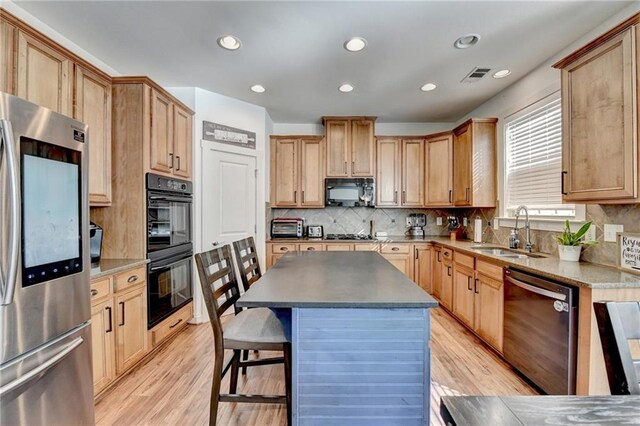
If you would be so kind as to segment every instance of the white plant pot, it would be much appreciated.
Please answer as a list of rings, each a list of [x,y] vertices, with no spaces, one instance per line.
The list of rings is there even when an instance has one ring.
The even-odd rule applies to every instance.
[[[568,246],[558,244],[558,252],[560,260],[567,261],[578,262],[581,254],[582,246]]]

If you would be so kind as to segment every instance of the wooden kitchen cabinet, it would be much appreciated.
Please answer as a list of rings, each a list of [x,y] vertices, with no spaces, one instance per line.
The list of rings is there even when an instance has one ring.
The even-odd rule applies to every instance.
[[[474,329],[478,335],[497,350],[502,353],[503,343],[503,326],[504,304],[504,291],[502,278],[498,279],[491,278],[478,272],[476,281],[474,285]]]
[[[324,174],[323,162],[324,142],[321,137],[287,137],[271,136],[271,203],[275,207],[324,208]]]
[[[116,303],[116,334],[117,338],[116,359],[116,370],[117,374],[121,374],[144,357],[147,352],[147,298],[146,285],[141,285],[133,289],[129,290],[120,294],[116,293],[115,301]]]
[[[93,375],[94,395],[97,395],[116,379],[116,366],[115,343],[113,300],[114,299],[110,298],[101,303],[93,304],[91,310],[92,353],[93,361]]]
[[[453,303],[454,281],[454,269],[452,260],[445,257],[446,249],[441,251],[441,278],[440,301],[443,306],[450,311],[452,311]]]
[[[425,182],[424,175],[425,170],[424,139],[402,139],[402,163],[401,167],[402,179],[402,190],[401,203],[403,207],[422,207],[424,204],[424,186]]]
[[[44,40],[19,29],[17,33],[17,50],[16,91],[17,96],[39,105],[68,116],[72,116],[73,71],[73,61],[63,53],[49,44]]]
[[[14,43],[17,31],[16,27],[3,19],[0,19],[0,91],[12,94],[15,94],[14,85],[15,69],[15,52]]]
[[[453,206],[492,207],[496,207],[496,125],[497,119],[471,119],[454,129],[453,154]]]
[[[453,205],[453,171],[454,167],[453,156],[453,134],[449,132],[442,134],[433,136],[426,139],[425,144],[425,206],[432,207],[446,207]]]
[[[432,281],[433,279],[432,294],[436,299],[440,300],[442,296],[442,292],[443,278],[442,273],[443,269],[441,251],[441,247],[435,246],[433,249],[433,260]]]
[[[80,65],[76,65],[74,70],[75,78],[75,95],[74,118],[89,125],[89,141],[91,148],[89,152],[89,201],[91,206],[109,206],[111,202],[111,132],[112,90],[111,81]]]
[[[158,172],[170,173],[174,166],[173,141],[173,105],[169,97],[163,93],[155,89],[151,89],[151,97],[150,101],[151,105],[151,116],[150,120],[151,124],[150,131],[150,162],[149,166],[151,170]]]
[[[323,117],[325,129],[326,149],[326,177],[375,177],[375,147],[374,128],[375,118],[371,117]]]
[[[434,290],[433,273],[433,246],[429,244],[416,244],[414,247],[414,269],[413,273],[414,281],[422,288],[432,295]]]
[[[191,179],[192,175],[192,144],[193,140],[192,129],[192,116],[190,112],[174,104],[173,125],[173,143],[174,165],[173,174],[185,179]]]
[[[401,141],[397,138],[377,138],[377,175],[376,184],[377,192],[376,207],[398,207],[400,204],[399,193],[401,181]]]
[[[333,243],[329,243],[327,244],[326,245],[326,251],[354,251],[354,246],[353,244]]]
[[[640,183],[638,167],[640,161],[638,149],[638,110],[640,106],[637,85],[640,80],[640,58],[638,14],[604,35],[555,64],[555,68],[561,69],[563,138],[562,157],[563,161],[562,182],[563,199],[567,202],[594,203],[635,203],[639,201],[638,187]]]
[[[456,263],[454,267],[453,288],[453,302],[452,311],[459,319],[469,327],[473,327],[474,323],[474,286],[475,275],[473,270]]]

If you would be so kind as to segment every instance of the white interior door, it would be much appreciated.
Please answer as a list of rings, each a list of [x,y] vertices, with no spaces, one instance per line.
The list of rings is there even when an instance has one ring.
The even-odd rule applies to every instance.
[[[204,148],[202,162],[202,247],[203,251],[235,241],[250,236],[256,236],[256,197],[257,193],[256,170],[256,157],[236,153],[225,152]]]

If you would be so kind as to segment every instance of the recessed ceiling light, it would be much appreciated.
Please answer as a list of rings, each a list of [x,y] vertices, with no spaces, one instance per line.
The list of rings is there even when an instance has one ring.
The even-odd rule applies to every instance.
[[[347,51],[354,52],[358,52],[362,50],[366,47],[367,43],[365,39],[361,37],[353,37],[344,42],[344,47]]]
[[[241,44],[240,40],[236,37],[232,35],[226,35],[219,38],[218,38],[217,42],[219,45],[221,47],[228,50],[236,50],[240,48]]]
[[[419,89],[424,92],[431,91],[435,89],[436,89],[437,85],[433,83],[429,83],[425,84]]]
[[[344,84],[343,84],[337,89],[340,91],[344,93],[347,93],[353,91],[354,87],[350,84],[346,83]]]
[[[493,78],[499,79],[507,76],[511,74],[511,71],[508,69],[503,69],[498,71],[493,74]]]
[[[465,49],[477,44],[480,39],[480,35],[476,34],[468,34],[466,35],[461,37],[457,39],[454,43],[454,47],[455,47],[459,49]]]
[[[251,86],[250,90],[256,93],[263,93],[267,90],[261,85],[258,84]]]

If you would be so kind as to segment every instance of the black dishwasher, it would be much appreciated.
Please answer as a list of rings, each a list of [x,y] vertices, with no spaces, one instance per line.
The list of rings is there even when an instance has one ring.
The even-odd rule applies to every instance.
[[[507,268],[504,273],[505,294],[504,309],[504,335],[503,352],[505,359],[546,393],[550,395],[574,395],[576,388],[576,363],[578,304],[578,291],[574,287],[524,272]]]

